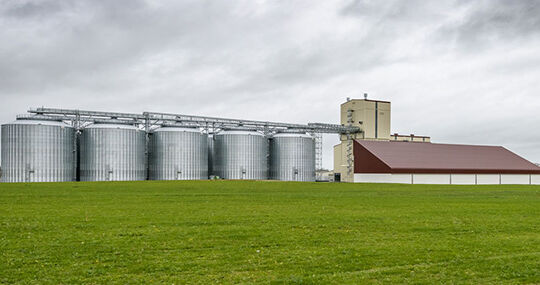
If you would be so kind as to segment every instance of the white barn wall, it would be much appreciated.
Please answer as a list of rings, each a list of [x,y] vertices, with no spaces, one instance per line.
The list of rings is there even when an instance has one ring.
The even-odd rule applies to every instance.
[[[392,181],[396,181],[392,183],[406,183],[410,184],[412,181],[412,174],[392,174]]]
[[[526,184],[526,185],[530,184],[530,179],[529,181],[530,176],[525,174],[502,174],[501,177],[501,184]]]
[[[390,183],[392,174],[389,173],[385,174],[380,174],[374,173],[376,174],[354,174],[354,182],[363,183]]]
[[[475,185],[476,183],[476,175],[472,174],[451,174],[451,184],[460,185]]]
[[[411,174],[401,174],[379,173],[381,174],[376,173],[372,174],[373,173],[362,173],[360,174],[354,174],[354,182],[363,183],[400,183],[411,184]]]
[[[414,174],[413,177],[413,184],[450,184],[450,175],[448,174]]]
[[[531,184],[536,185],[540,185],[540,175],[531,175]]]
[[[477,184],[480,185],[487,185],[500,184],[499,175],[497,174],[478,174],[477,177]]]
[[[516,174],[448,174],[401,174],[379,173],[354,173],[354,182],[361,183],[391,183],[414,184],[441,184],[464,185],[490,185],[509,184],[540,185],[540,175]]]

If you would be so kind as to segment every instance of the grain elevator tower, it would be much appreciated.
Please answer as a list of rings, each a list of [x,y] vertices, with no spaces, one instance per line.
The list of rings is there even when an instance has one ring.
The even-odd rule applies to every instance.
[[[334,147],[334,167],[335,179],[340,181],[353,182],[354,168],[353,139],[372,140],[382,140],[386,141],[390,140],[391,108],[391,103],[387,101],[371,100],[367,98],[367,93],[363,99],[348,99],[345,103],[341,104],[340,111],[340,122],[342,126],[353,126],[361,128],[363,132],[355,134],[345,135],[340,136],[341,143]]]
[[[364,99],[348,99],[346,103],[341,104],[340,116],[341,118],[340,123],[344,126],[355,126],[360,127],[363,131],[363,133],[356,134],[356,139],[375,140],[389,140],[391,132],[391,103],[387,101],[371,100],[366,98]],[[341,141],[346,140],[346,136],[342,136]]]

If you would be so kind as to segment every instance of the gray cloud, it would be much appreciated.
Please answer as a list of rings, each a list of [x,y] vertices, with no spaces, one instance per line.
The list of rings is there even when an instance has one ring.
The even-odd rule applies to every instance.
[[[502,144],[532,160],[540,161],[539,136],[529,129],[540,123],[537,113],[540,106],[538,95],[540,70],[539,6],[536,1],[356,1],[346,0],[324,1],[194,1],[2,1],[0,5],[0,120],[5,123],[32,106],[44,106],[138,112],[147,110],[306,123],[312,121],[339,122],[339,103],[347,97],[358,97],[366,91],[373,97],[393,101],[393,131],[431,135],[439,142]],[[325,166],[331,167],[331,145],[338,142],[335,136],[329,136],[325,148]]]
[[[458,25],[452,29],[456,34],[458,42],[471,48],[478,46],[483,46],[491,44],[495,44],[500,41],[518,40],[530,37],[538,37],[540,34],[540,2],[534,0],[516,1],[505,1],[501,0],[497,1],[477,1],[474,6],[469,8],[470,10],[467,17]]]
[[[445,44],[450,47],[457,49],[461,52],[482,52],[502,44],[507,45],[510,43],[516,45],[523,41],[536,40],[540,39],[540,2],[534,0],[516,1],[502,1],[459,1],[455,7],[462,13],[450,18],[451,20],[444,23],[433,36],[434,40]]]
[[[30,2],[20,1],[8,1],[1,11],[3,16],[22,19],[42,19],[51,15],[53,15],[63,10],[63,3],[56,1]]]

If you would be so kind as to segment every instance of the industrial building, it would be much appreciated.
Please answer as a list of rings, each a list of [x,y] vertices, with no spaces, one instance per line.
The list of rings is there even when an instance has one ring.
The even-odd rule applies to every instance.
[[[341,105],[341,126],[360,127],[364,132],[341,135],[341,143],[334,147],[334,175],[336,181],[374,183],[440,184],[540,184],[540,167],[528,161],[503,147],[497,146],[481,146],[431,143],[431,137],[425,136],[391,134],[391,102],[371,100],[366,99],[349,100]]]
[[[16,121],[2,125],[2,149],[1,182],[113,181],[130,180],[191,180],[216,178],[297,181],[325,181],[348,182],[432,184],[540,184],[540,167],[501,147],[442,144],[432,143],[430,136],[404,135],[391,132],[391,102],[371,99],[348,99],[340,108],[341,124],[308,123],[297,124],[148,112],[140,114],[44,108],[30,109],[29,114],[17,116]],[[334,170],[330,171],[322,170],[322,137],[324,133],[337,134],[342,142],[334,147]]]

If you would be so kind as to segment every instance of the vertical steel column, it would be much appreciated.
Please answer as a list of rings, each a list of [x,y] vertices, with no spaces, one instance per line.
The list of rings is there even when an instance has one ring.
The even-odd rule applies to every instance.
[[[378,102],[375,102],[375,137],[377,140],[378,136]]]
[[[73,169],[74,173],[74,177],[75,181],[80,181],[80,149],[79,140],[81,124],[80,119],[80,113],[77,109],[76,112],[74,120],[72,120],[72,125],[74,128],[74,139],[73,154],[74,156],[73,161],[74,165]]]
[[[149,114],[146,112],[142,114],[145,116],[144,120],[145,140],[145,166],[146,178],[144,179],[148,180],[150,179],[149,174],[150,174],[149,165],[149,143],[150,125],[150,121]]]

